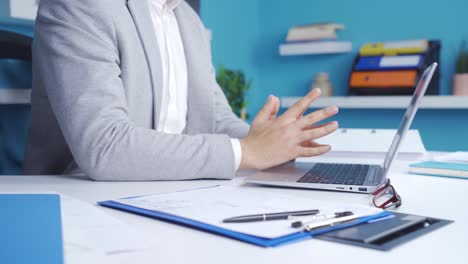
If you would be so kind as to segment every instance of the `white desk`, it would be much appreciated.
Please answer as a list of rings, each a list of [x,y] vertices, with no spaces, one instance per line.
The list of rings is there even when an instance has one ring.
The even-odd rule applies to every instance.
[[[402,263],[468,263],[468,252],[466,244],[468,235],[468,181],[454,179],[406,175],[407,163],[399,161],[393,169],[390,176],[393,182],[403,199],[403,204],[399,211],[409,213],[455,220],[456,222],[387,252],[383,252],[313,239],[275,248],[262,248],[219,236],[106,208],[101,209],[124,222],[137,228],[142,234],[142,239],[151,246],[151,250],[137,253],[116,255],[109,258],[109,263],[267,263],[387,263],[391,264]],[[38,192],[55,191],[94,204],[98,201],[128,196],[166,192],[215,184],[235,185],[253,189],[253,185],[248,185],[241,183],[247,172],[242,172],[234,181],[205,181],[108,183],[91,181],[84,177],[76,176],[24,176],[0,177],[0,192]],[[306,190],[268,188],[273,192],[285,192],[306,197],[367,204],[371,201],[369,195]],[[81,263],[80,259],[73,259],[72,263]]]

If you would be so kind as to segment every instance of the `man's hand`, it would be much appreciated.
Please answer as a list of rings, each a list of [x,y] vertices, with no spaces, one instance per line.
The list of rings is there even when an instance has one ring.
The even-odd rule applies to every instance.
[[[240,168],[245,169],[266,169],[292,160],[298,157],[307,157],[319,155],[327,152],[332,148],[328,145],[321,145],[314,142],[314,140],[334,132],[338,127],[338,123],[335,121],[320,125],[315,124],[332,116],[338,113],[338,108],[334,106],[315,111],[305,116],[303,114],[312,103],[319,97],[321,93],[320,89],[314,89],[304,97],[293,105],[289,110],[277,118],[277,114],[279,109],[279,99],[271,95],[252,123],[248,136],[240,140],[242,149],[242,157]]]

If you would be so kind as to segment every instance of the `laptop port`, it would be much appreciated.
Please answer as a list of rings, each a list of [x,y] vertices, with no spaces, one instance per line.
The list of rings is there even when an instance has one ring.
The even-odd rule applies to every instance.
[[[360,186],[358,190],[360,191],[367,192],[367,188],[361,187]]]

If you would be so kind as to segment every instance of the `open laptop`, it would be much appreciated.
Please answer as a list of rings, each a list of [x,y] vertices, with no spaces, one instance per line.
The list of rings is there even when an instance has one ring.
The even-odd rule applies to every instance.
[[[291,162],[258,172],[251,177],[247,178],[246,182],[265,185],[291,187],[331,190],[364,193],[371,193],[376,190],[379,186],[385,182],[389,169],[410,126],[413,120],[421,100],[425,93],[437,66],[435,62],[424,71],[419,80],[411,101],[404,115],[398,130],[382,165],[360,164],[324,163],[311,163]]]

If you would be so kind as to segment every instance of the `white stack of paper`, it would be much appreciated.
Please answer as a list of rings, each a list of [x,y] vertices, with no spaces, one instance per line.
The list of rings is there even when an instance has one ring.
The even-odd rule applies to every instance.
[[[462,163],[464,163],[468,164],[468,152],[467,152],[457,151],[459,152],[455,152],[443,155],[439,157],[436,157],[434,160],[442,162]]]
[[[333,133],[317,140],[318,143],[331,145],[332,149],[330,152],[325,154],[320,157],[321,159],[334,158],[338,157],[343,158],[349,157],[352,158],[368,158],[383,159],[387,153],[394,139],[397,130],[389,129],[340,129]],[[424,157],[426,150],[418,130],[409,130],[404,139],[398,154],[398,157],[408,159],[415,159]],[[297,161],[315,161],[315,158],[302,158]]]

